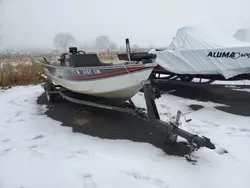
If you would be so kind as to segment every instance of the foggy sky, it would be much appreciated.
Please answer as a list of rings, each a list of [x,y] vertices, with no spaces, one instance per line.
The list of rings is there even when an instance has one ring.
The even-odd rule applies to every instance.
[[[126,37],[130,38],[131,44],[162,46],[167,46],[175,35],[176,31],[179,27],[201,24],[219,28],[232,35],[238,29],[245,27],[250,27],[250,0],[0,0],[2,3],[0,6],[0,33],[3,37],[3,42],[2,47],[52,47],[52,41],[57,32],[69,32],[79,41],[91,42],[99,35],[108,35],[111,40],[123,46]]]

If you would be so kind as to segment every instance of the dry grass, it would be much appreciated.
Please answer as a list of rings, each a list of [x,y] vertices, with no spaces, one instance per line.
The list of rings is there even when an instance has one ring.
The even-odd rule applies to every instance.
[[[0,87],[6,87],[20,85],[24,85],[41,83],[42,79],[40,75],[43,71],[42,66],[36,62],[28,61],[24,63],[25,62],[18,62],[6,61],[0,63]]]
[[[42,57],[27,57],[29,56],[22,57],[18,57],[14,56],[12,57],[7,57],[3,59],[0,59],[0,88],[9,87],[19,85],[25,85],[42,83],[43,81],[42,77],[40,76],[43,71],[42,66],[36,62],[42,61]],[[99,58],[103,61],[105,62],[109,62],[115,59],[117,59],[117,56],[113,54],[105,54],[101,53],[103,54],[99,54]],[[52,57],[47,60],[55,59]]]

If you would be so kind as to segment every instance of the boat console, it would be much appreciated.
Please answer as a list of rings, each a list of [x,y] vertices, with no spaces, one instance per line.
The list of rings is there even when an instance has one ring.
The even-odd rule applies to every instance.
[[[72,54],[71,56],[72,66],[77,67],[89,67],[104,66],[108,66],[112,64],[110,63],[105,63],[101,62],[98,56],[96,55],[98,54]]]
[[[69,53],[62,53],[61,55],[61,59],[60,59],[62,67],[63,66],[65,66],[65,60],[71,61],[70,62],[70,66],[73,67],[89,67],[104,66],[108,66],[112,64],[110,63],[105,63],[101,62],[97,54],[94,53],[90,53],[88,55],[85,51],[81,50],[77,50],[77,47],[70,47],[69,49]],[[69,56],[68,59],[66,58],[67,54]]]

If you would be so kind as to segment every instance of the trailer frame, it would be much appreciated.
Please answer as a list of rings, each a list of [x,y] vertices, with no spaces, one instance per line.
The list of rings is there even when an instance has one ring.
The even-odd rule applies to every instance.
[[[117,106],[115,105],[110,105],[104,102],[94,102],[87,100],[82,100],[68,96],[66,93],[70,91],[63,87],[52,82],[46,75],[42,74],[43,79],[44,78],[45,82],[43,85],[47,99],[51,103],[55,101],[55,96],[59,94],[62,98],[74,103],[84,105],[117,111],[134,115],[141,119],[150,123],[150,124],[159,128],[166,133],[165,143],[173,145],[177,142],[177,135],[187,140],[187,142],[190,148],[190,155],[185,157],[190,161],[194,161],[191,158],[191,153],[201,147],[206,147],[210,149],[215,149],[215,145],[210,141],[210,139],[204,136],[199,136],[195,134],[190,133],[180,128],[179,129],[180,123],[180,117],[184,114],[179,110],[177,113],[176,120],[173,122],[166,122],[161,120],[156,104],[154,100],[161,97],[161,95],[158,88],[149,80],[144,83],[143,89],[144,97],[146,104],[147,109],[141,108],[136,106],[131,99],[125,104]],[[187,123],[192,120],[185,120]]]

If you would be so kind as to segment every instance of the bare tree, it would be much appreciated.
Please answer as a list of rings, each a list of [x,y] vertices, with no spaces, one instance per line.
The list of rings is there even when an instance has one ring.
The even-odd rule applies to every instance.
[[[110,50],[117,50],[118,49],[116,44],[114,42],[110,42],[108,46]]]
[[[67,49],[71,46],[76,45],[76,42],[75,38],[70,34],[72,33],[59,33],[54,37],[53,44],[54,46],[58,51],[63,52],[67,51]]]
[[[102,50],[107,49],[108,49],[108,44],[109,46],[110,41],[108,36],[99,36],[96,38],[96,42],[95,45],[97,49],[104,49]]]

